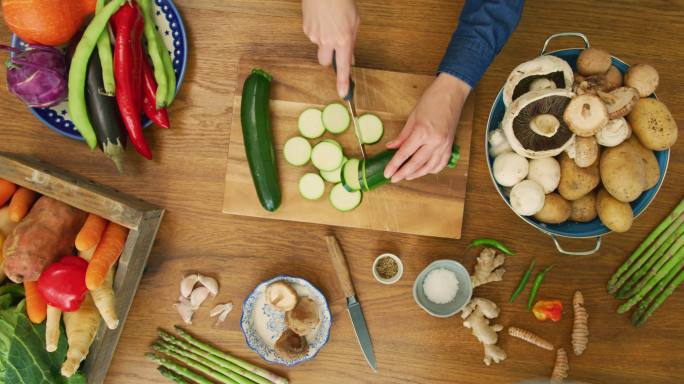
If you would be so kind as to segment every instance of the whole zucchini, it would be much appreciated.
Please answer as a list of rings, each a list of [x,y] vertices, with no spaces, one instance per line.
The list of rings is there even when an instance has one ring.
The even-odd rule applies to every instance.
[[[275,211],[281,203],[281,192],[279,184],[274,147],[272,141],[269,112],[269,96],[272,77],[262,69],[254,69],[244,82],[241,106],[241,122],[246,154],[256,192],[262,206],[269,211]]]

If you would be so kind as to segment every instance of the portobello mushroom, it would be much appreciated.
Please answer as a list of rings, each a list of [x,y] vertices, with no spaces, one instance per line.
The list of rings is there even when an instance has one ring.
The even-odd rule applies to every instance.
[[[573,73],[571,68],[566,61],[557,57],[549,55],[544,55],[518,65],[510,74],[504,86],[503,93],[503,100],[506,107],[509,108],[510,104],[521,96],[531,91],[537,91],[547,89],[571,89],[573,82]]]

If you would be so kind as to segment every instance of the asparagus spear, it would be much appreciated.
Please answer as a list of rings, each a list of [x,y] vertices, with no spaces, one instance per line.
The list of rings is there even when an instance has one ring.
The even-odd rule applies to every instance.
[[[146,353],[145,356],[152,361],[157,363],[171,371],[186,378],[190,379],[200,384],[214,384],[214,383],[200,375],[181,365],[173,361],[159,356],[152,353]]]
[[[656,239],[664,231],[676,220],[684,213],[684,200],[683,198],[674,209],[649,235],[622,265],[612,277],[608,283],[608,290],[611,294],[617,291],[621,284],[617,284],[620,278],[632,265],[640,256]]]
[[[172,349],[179,347],[202,357],[210,361],[214,366],[216,365],[222,368],[225,368],[238,374],[258,384],[272,384],[271,381],[227,361],[223,360],[217,356],[200,349],[162,330],[158,330],[159,337],[164,341],[169,344]]]
[[[642,326],[647,320],[655,311],[677,288],[679,286],[684,282],[684,269],[682,269],[675,279],[670,283],[665,291],[660,294],[652,306],[635,322],[633,320],[633,324],[638,327]]]
[[[275,384],[289,384],[288,380],[270,372],[237,358],[223,352],[208,344],[202,342],[196,339],[181,328],[177,326],[175,328],[179,335],[188,342],[193,345],[220,358],[236,365],[271,381]]]
[[[649,306],[653,301],[676,277],[680,271],[680,270],[684,270],[684,268],[677,269],[673,268],[668,274],[667,276],[658,282],[654,289],[649,292],[648,296],[640,302],[638,308],[634,312],[632,316],[632,322],[635,324],[643,315],[647,310]]]
[[[157,341],[153,348],[163,353],[172,354],[171,356],[176,358],[181,357],[189,359],[218,373],[233,380],[234,381],[239,384],[255,384],[255,382],[238,374],[211,362],[211,361],[202,356],[175,346],[169,343],[162,341]]]
[[[179,384],[189,384],[182,376],[178,375],[169,369],[163,366],[159,366],[158,369],[161,375]]]
[[[231,378],[226,376],[225,375],[210,368],[195,360],[186,357],[159,344],[155,344],[151,347],[156,351],[166,355],[190,367],[212,379],[217,380],[222,383],[233,384],[243,384],[237,382]]]

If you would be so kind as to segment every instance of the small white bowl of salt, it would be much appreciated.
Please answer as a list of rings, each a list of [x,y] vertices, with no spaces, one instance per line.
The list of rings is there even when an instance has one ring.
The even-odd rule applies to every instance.
[[[463,265],[453,260],[445,259],[435,261],[426,267],[417,277],[413,287],[413,295],[416,302],[419,306],[431,315],[437,317],[449,317],[454,315],[461,311],[464,306],[470,301],[472,294],[472,283],[468,272]]]

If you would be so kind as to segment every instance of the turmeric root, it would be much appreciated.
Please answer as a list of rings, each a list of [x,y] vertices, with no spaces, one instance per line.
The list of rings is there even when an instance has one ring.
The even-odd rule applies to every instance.
[[[584,301],[582,293],[579,291],[574,292],[573,302],[574,318],[572,336],[572,344],[575,355],[579,356],[583,353],[587,346],[589,333],[588,326],[588,314],[584,306]]]
[[[45,331],[46,333],[46,350],[49,352],[53,352],[57,349],[60,333],[60,324],[62,315],[62,311],[55,307],[49,305],[47,306],[46,325]]]
[[[71,377],[78,369],[81,363],[86,357],[90,347],[95,338],[100,320],[100,317],[95,306],[91,295],[87,294],[85,299],[78,310],[74,312],[66,312],[63,314],[68,343],[68,347],[66,359],[62,365],[61,370],[62,375],[66,377]]]
[[[508,327],[508,333],[509,335],[520,339],[536,346],[540,348],[552,351],[554,348],[552,343],[532,332],[521,328],[515,327]]]
[[[116,303],[115,296],[113,289],[113,281],[115,269],[111,267],[102,286],[94,290],[90,291],[94,302],[102,318],[109,329],[115,329],[119,326],[119,321],[115,306]],[[91,259],[96,247],[93,247],[84,251],[79,251],[79,256],[88,261]]]
[[[562,348],[557,349],[555,365],[551,376],[550,383],[553,384],[558,384],[563,383],[564,379],[568,377],[569,366],[567,352]]]
[[[504,327],[499,324],[490,325],[489,320],[498,317],[500,311],[494,302],[487,299],[477,297],[472,299],[464,309],[461,315],[464,321],[463,323],[464,327],[471,329],[474,336],[484,345],[485,355],[483,360],[488,367],[492,362],[498,363],[506,359],[506,355],[504,351],[496,345],[498,338],[498,334]]]
[[[505,261],[505,257],[502,253],[497,255],[495,250],[490,248],[484,248],[478,257],[474,273],[471,277],[473,288],[492,282],[501,281],[506,270],[502,266]]]

